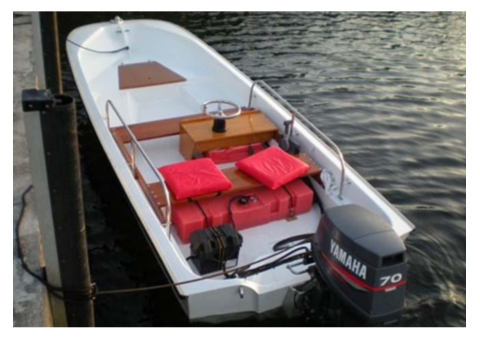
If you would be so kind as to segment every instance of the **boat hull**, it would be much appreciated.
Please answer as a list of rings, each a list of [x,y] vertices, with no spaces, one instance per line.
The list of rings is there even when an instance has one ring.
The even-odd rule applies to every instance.
[[[149,20],[134,20],[124,22],[101,23],[78,28],[70,34],[68,39],[76,44],[67,43],[67,52],[77,86],[93,126],[106,153],[125,191],[143,226],[146,235],[171,281],[177,283],[199,278],[186,260],[186,247],[171,237],[168,227],[159,218],[136,179],[112,135],[110,128],[122,126],[122,122],[114,116],[106,117],[105,103],[110,100],[119,108],[127,124],[138,124],[161,118],[165,119],[199,114],[202,102],[219,98],[245,105],[249,104],[249,96],[254,82],[211,48],[183,28],[166,22]],[[310,279],[308,274],[295,275],[283,264],[276,269],[247,278],[226,279],[218,278],[199,281],[194,283],[179,285],[174,288],[189,318],[195,320],[233,315],[262,314],[289,304],[289,299],[292,289]],[[321,187],[316,180],[311,183],[323,202],[324,208],[353,203],[361,205],[386,219],[398,235],[404,239],[415,227],[353,169],[347,163],[344,195],[338,193],[338,182],[342,165],[334,151],[303,124],[299,123],[295,127],[295,133],[304,150],[331,175],[332,183],[329,187]],[[185,78],[185,82],[130,89],[119,89],[118,70],[120,66],[151,60],[161,62]],[[282,127],[285,121],[291,119],[290,113],[260,88],[253,96],[255,107],[261,110],[277,126]],[[179,160],[176,155],[169,157],[169,149],[159,142],[149,141],[143,144],[152,154],[156,167]],[[321,213],[317,206],[300,222],[304,227],[298,231],[313,233],[316,229]],[[272,234],[268,226],[262,231],[247,231],[252,239],[264,240],[268,247],[283,237]],[[289,228],[287,221],[274,227],[288,232]],[[91,51],[120,51],[115,53],[98,53]],[[157,155],[155,150],[162,150]]]

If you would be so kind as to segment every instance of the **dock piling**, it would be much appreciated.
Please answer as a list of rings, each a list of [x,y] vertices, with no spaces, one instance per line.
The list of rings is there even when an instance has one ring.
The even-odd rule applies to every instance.
[[[75,101],[72,97],[64,95],[52,95],[49,90],[24,90],[22,102],[25,113],[25,123],[35,196],[35,205],[39,218],[45,260],[47,281],[54,286],[62,287],[63,300],[51,295],[52,309],[55,326],[94,326],[93,309],[93,301],[85,297],[79,298],[78,294],[73,294],[72,291],[91,291],[91,285],[86,240],[86,233],[83,207],[79,152],[78,145]]]

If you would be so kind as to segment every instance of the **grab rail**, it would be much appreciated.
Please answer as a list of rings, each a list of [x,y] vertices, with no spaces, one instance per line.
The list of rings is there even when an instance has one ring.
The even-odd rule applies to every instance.
[[[106,116],[108,129],[110,130],[110,119],[109,108],[111,107],[127,132],[129,134],[132,147],[132,161],[130,165],[135,179],[136,178],[136,174],[135,170],[136,166],[136,162],[135,149],[138,149],[143,156],[145,160],[158,179],[162,187],[164,194],[166,202],[166,226],[169,236],[171,236],[171,206],[170,195],[164,179],[162,175],[158,171],[153,163],[147,155],[147,154],[136,138],[135,136],[129,127],[125,122],[111,100],[107,100],[105,108],[106,110]]]
[[[251,108],[253,97],[254,90],[257,84],[268,95],[292,114],[292,118],[289,133],[290,137],[293,133],[293,125],[296,118],[300,118],[301,122],[305,125],[311,130],[317,134],[316,137],[320,139],[319,137],[323,138],[323,141],[328,143],[336,153],[338,157],[341,164],[341,175],[338,198],[342,199],[342,197],[345,179],[345,162],[343,154],[341,150],[335,142],[329,138],[326,134],[321,131],[312,123],[305,117],[283,97],[266,83],[265,81],[261,80],[255,80],[250,89],[248,107]]]

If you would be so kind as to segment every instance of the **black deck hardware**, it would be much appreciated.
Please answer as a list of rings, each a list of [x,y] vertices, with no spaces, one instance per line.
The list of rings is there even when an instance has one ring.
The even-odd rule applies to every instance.
[[[241,235],[229,224],[224,224],[219,226],[195,231],[190,235],[192,260],[198,271],[201,275],[221,270],[225,270],[227,262],[231,260],[237,261],[243,240]]]

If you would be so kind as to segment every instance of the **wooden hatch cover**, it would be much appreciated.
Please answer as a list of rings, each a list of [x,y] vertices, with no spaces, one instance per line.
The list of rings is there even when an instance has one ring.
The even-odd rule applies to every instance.
[[[173,83],[182,82],[186,80],[185,78],[159,63],[154,61],[122,65],[118,66],[119,84],[119,89],[128,89]]]

